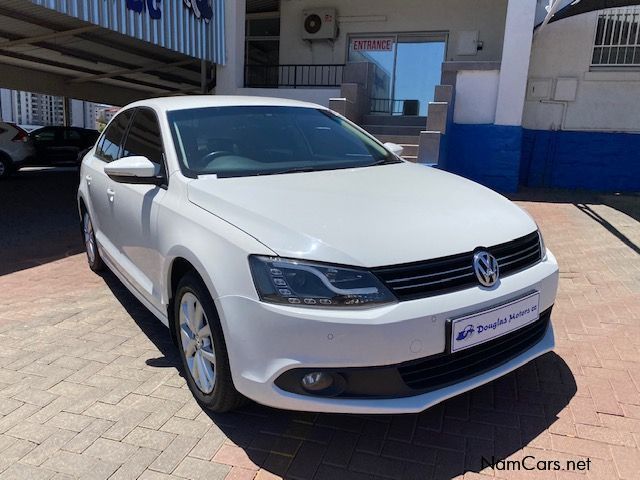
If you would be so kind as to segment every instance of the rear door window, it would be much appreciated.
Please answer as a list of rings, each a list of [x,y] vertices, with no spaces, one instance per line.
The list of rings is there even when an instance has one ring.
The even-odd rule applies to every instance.
[[[119,158],[120,158],[120,151],[122,142],[131,118],[131,111],[128,110],[117,115],[115,119],[109,124],[102,137],[96,150],[96,156],[106,162],[110,162]]]

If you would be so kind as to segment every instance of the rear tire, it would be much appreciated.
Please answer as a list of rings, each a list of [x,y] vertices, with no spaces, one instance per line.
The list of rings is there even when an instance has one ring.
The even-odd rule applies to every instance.
[[[95,236],[95,233],[90,215],[86,209],[83,212],[82,229],[87,258],[88,263],[92,271],[97,272],[104,270],[104,263],[99,253]]]
[[[14,168],[12,163],[10,159],[3,155],[1,156],[0,157],[0,180],[8,178],[13,172]]]
[[[195,273],[189,272],[181,279],[176,290],[174,305],[174,318],[173,325],[183,366],[184,375],[190,390],[199,403],[213,412],[225,412],[241,407],[247,400],[235,389],[232,379],[226,345],[220,321],[214,303],[204,282]]]

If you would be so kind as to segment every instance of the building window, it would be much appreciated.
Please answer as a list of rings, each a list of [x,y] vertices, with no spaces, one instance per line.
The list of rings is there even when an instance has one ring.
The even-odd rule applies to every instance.
[[[596,29],[592,59],[592,67],[640,67],[640,7],[632,7],[609,9],[599,12]]]
[[[259,86],[269,87],[278,85],[278,73],[280,42],[280,0],[246,0],[245,56],[245,87],[252,87]]]
[[[267,12],[263,13],[247,14],[246,25],[245,79],[245,86],[278,86],[278,74],[280,39],[280,17],[278,12]]]

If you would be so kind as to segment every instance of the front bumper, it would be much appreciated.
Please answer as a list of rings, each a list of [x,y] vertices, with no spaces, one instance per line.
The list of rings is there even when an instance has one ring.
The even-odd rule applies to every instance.
[[[506,302],[533,290],[540,292],[540,311],[548,310],[554,303],[558,281],[558,266],[552,254],[547,251],[547,259],[530,268],[502,279],[491,289],[476,287],[432,297],[409,301],[367,310],[340,310],[299,308],[263,303],[246,297],[228,296],[216,299],[225,332],[234,384],[241,393],[257,402],[278,408],[343,413],[405,413],[422,411],[430,406],[499,377],[551,350],[554,346],[553,331],[550,323],[538,342],[507,361],[458,382],[416,395],[381,398],[354,398],[310,396],[283,390],[276,385],[276,380],[284,373],[293,369],[338,369],[401,364],[444,352],[446,345],[446,320]]]

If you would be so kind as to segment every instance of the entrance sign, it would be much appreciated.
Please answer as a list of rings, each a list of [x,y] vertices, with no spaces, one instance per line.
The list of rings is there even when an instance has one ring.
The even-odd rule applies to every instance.
[[[382,38],[355,38],[351,40],[351,47],[352,51],[393,51],[394,43],[394,37],[384,37]]]

